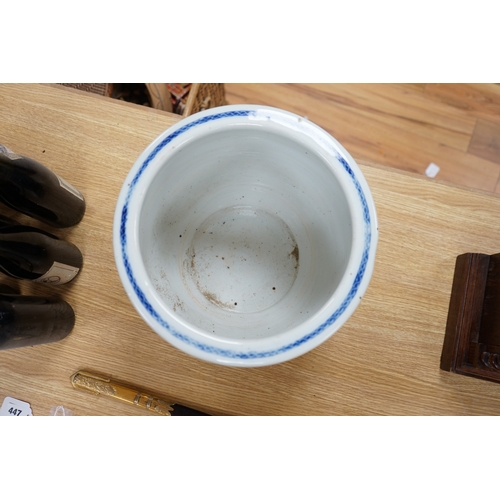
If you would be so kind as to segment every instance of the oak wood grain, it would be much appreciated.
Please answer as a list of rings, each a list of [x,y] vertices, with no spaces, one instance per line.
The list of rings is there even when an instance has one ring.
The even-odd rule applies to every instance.
[[[374,196],[379,222],[379,245],[373,279],[357,311],[335,335],[312,352],[280,365],[254,369],[241,369],[212,365],[187,356],[161,339],[143,322],[128,300],[115,269],[112,245],[112,220],[117,196],[127,173],[144,147],[179,118],[175,116],[133,105],[126,106],[90,95],[44,85],[0,85],[0,140],[13,150],[40,160],[81,190],[87,201],[87,214],[76,228],[53,231],[78,245],[84,256],[84,266],[78,278],[63,288],[20,282],[22,291],[63,297],[74,307],[77,319],[73,332],[59,343],[0,352],[0,401],[7,395],[29,402],[35,415],[48,415],[52,405],[63,405],[78,415],[146,415],[142,409],[73,389],[69,378],[77,370],[91,371],[214,415],[479,415],[500,413],[500,385],[447,373],[439,369],[456,255],[466,252],[498,253],[500,198],[471,189],[466,189],[387,167],[360,165]]]

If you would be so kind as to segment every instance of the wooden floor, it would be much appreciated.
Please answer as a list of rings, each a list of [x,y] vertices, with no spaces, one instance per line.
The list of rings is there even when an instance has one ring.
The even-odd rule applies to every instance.
[[[424,175],[429,163],[435,163],[440,169],[436,178],[464,186],[500,194],[500,85],[494,84],[226,84],[226,98],[229,104],[251,103],[274,106],[305,116],[332,134],[351,154],[357,161],[391,166]]]

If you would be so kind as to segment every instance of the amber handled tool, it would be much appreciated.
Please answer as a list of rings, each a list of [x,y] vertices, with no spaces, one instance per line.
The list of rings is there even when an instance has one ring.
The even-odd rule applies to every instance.
[[[146,409],[164,416],[191,415],[207,415],[205,414],[180,405],[168,402],[160,398],[129,387],[118,384],[108,379],[83,371],[77,371],[70,378],[73,387],[89,391],[95,394],[102,394]]]

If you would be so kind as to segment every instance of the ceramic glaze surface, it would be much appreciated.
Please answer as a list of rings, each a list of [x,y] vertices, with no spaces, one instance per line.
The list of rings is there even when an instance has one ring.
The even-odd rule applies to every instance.
[[[225,106],[200,113],[180,122],[154,141],[136,162],[122,188],[115,214],[114,245],[118,271],[131,301],[148,324],[169,342],[188,353],[212,362],[242,366],[256,366],[284,361],[309,351],[334,333],[353,312],[366,288],[372,272],[377,239],[376,216],[370,191],[353,159],[330,135],[306,120],[281,110],[255,106]]]
[[[183,263],[182,277],[189,288],[193,298],[200,294],[199,301],[204,307],[204,298],[209,300],[216,309],[221,308],[226,311],[238,313],[237,317],[242,318],[241,314],[254,314],[274,306],[285,297],[294,283],[298,270],[299,258],[298,247],[291,231],[279,217],[247,206],[233,206],[219,211],[212,215],[196,230]],[[219,328],[227,337],[237,333],[234,329],[228,330],[223,323]]]

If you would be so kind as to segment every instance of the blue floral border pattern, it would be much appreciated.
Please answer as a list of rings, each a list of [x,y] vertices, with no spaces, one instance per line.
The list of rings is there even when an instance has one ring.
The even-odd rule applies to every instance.
[[[150,154],[141,166],[131,182],[121,214],[120,233],[121,252],[126,273],[135,293],[148,313],[156,321],[174,337],[183,342],[201,351],[217,355],[225,358],[246,360],[247,359],[270,358],[299,347],[317,336],[336,321],[347,308],[355,296],[365,273],[369,255],[371,240],[371,222],[369,208],[363,191],[347,160],[338,153],[337,158],[349,175],[357,191],[363,210],[363,215],[365,226],[365,237],[364,248],[360,265],[350,290],[338,309],[322,324],[313,331],[293,342],[273,350],[244,352],[214,347],[195,340],[173,329],[156,311],[152,306],[137,283],[131,268],[126,249],[127,245],[126,227],[128,215],[128,209],[131,195],[139,179],[150,163],[160,151],[174,139],[194,127],[208,122],[226,118],[253,115],[254,110],[236,110],[206,116],[191,122],[173,132],[162,140]]]

